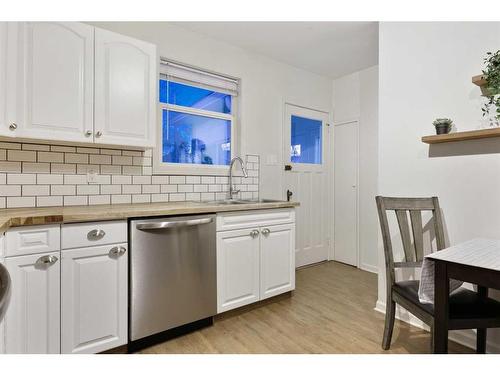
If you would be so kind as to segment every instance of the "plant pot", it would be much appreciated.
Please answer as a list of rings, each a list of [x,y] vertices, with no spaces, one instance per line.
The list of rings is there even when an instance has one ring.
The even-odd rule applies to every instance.
[[[450,126],[447,124],[443,124],[441,125],[435,125],[436,131],[436,135],[445,134],[449,133],[450,129]]]

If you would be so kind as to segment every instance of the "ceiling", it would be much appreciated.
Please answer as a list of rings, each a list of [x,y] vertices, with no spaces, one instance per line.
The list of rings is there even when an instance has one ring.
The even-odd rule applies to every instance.
[[[330,77],[335,78],[378,64],[378,22],[372,22],[175,22],[175,24],[193,31],[250,51],[264,55],[278,61],[312,72]]]

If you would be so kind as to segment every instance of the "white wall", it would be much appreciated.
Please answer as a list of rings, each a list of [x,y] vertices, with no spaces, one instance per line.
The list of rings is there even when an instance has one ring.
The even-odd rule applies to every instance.
[[[500,23],[381,23],[379,31],[379,180],[379,191],[381,195],[408,196],[438,196],[444,214],[446,235],[450,245],[477,237],[500,238],[500,143],[498,139],[436,145],[430,147],[420,141],[421,136],[434,133],[432,122],[436,117],[449,117],[454,120],[459,130],[475,130],[481,123],[481,99],[479,88],[471,83],[471,76],[481,73],[482,61],[487,51],[496,51],[500,46]],[[379,299],[385,302],[385,276],[382,271],[379,275]],[[499,330],[487,335],[498,345],[500,341]],[[379,243],[380,270],[384,270],[381,241]],[[500,345],[496,347],[490,350],[499,351]]]
[[[157,45],[160,56],[240,78],[242,83],[241,108],[240,106],[242,147],[240,154],[252,153],[261,155],[260,193],[261,197],[279,199],[283,198],[282,164],[283,143],[282,139],[283,103],[286,101],[303,106],[330,112],[332,100],[331,79],[286,65],[188,30],[178,26],[163,22],[106,22],[93,25],[151,42]],[[278,161],[273,165],[267,165],[268,156],[275,156]]]
[[[378,221],[376,207],[374,198],[377,192],[378,158],[378,65],[337,79],[333,83],[333,93],[334,123],[339,123],[352,120],[359,120],[359,198],[358,202],[359,208],[359,236],[360,268],[373,272],[377,272],[378,266],[377,250],[378,234]]]

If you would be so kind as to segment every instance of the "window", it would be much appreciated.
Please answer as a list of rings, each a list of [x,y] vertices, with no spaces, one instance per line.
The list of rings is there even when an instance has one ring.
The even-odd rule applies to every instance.
[[[160,122],[161,128],[154,166],[154,173],[203,174],[213,174],[226,173],[235,147],[235,104],[238,91],[238,80],[166,61],[162,61],[160,72],[159,87]]]
[[[291,117],[291,163],[322,164],[322,121],[293,115]]]

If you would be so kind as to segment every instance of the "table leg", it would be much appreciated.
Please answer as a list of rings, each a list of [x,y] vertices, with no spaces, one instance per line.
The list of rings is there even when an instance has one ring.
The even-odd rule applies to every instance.
[[[433,332],[434,348],[434,353],[447,353],[448,349],[448,332],[449,310],[449,278],[447,272],[447,266],[445,262],[441,262],[438,260],[434,260],[435,270],[435,280],[434,315],[434,328]]]

